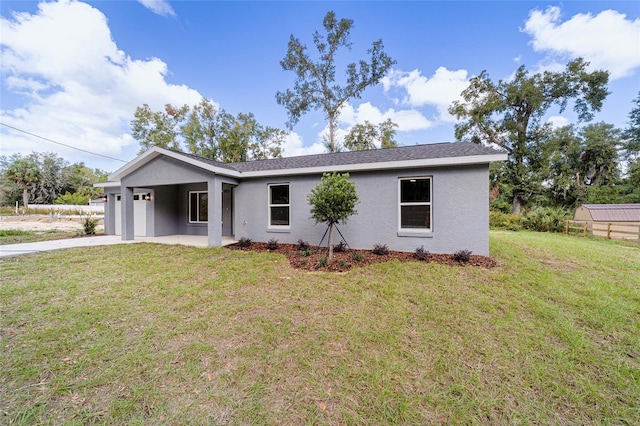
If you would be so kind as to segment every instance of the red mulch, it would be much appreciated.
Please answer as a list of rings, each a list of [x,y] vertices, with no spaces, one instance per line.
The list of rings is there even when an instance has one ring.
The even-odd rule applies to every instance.
[[[267,243],[259,242],[252,242],[250,247],[240,247],[238,243],[226,246],[228,248],[233,250],[280,253],[288,257],[290,264],[295,268],[313,271],[345,271],[357,266],[365,266],[371,264],[396,260],[404,262],[428,262],[456,266],[474,266],[484,268],[494,268],[498,263],[490,257],[475,255],[471,255],[469,261],[465,263],[454,260],[452,254],[437,254],[429,253],[427,260],[421,261],[416,258],[413,252],[390,251],[385,255],[376,255],[370,250],[358,250],[346,249],[342,252],[334,252],[332,262],[327,262],[328,250],[325,246],[320,250],[316,247],[311,247],[307,253],[300,250],[297,244],[290,244],[278,243],[276,250],[268,250]]]

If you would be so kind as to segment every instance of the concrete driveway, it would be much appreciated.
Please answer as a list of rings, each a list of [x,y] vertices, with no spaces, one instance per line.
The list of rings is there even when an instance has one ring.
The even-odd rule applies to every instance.
[[[135,241],[122,241],[120,236],[105,235],[105,236],[88,237],[68,239],[47,241],[29,243],[11,244],[0,246],[0,258],[8,257],[54,250],[60,249],[80,247],[88,247],[128,243],[131,243]]]

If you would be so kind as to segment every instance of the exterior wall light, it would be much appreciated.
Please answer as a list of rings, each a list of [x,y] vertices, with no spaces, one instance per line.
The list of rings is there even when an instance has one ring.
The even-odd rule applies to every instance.
[[[148,193],[144,195],[144,199],[147,201],[151,201],[151,193]]]
[[[108,202],[108,197],[106,194],[102,196],[102,200],[104,203]]]

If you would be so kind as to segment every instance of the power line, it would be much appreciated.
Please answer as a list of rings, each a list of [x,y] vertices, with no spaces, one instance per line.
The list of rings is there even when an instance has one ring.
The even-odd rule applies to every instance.
[[[15,127],[9,125],[1,122],[0,121],[0,125],[2,125],[25,134],[42,139],[49,142],[60,145],[90,154],[121,162],[126,163],[126,161],[105,155],[93,152],[62,143],[52,140],[42,136],[37,135]]]

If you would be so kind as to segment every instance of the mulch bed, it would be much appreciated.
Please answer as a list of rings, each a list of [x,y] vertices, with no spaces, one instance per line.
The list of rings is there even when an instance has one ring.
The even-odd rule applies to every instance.
[[[490,257],[475,255],[471,255],[468,263],[455,261],[452,254],[435,254],[429,253],[426,260],[418,260],[412,252],[389,251],[387,255],[376,255],[370,250],[358,250],[346,249],[341,252],[334,252],[332,262],[327,262],[328,250],[325,246],[319,249],[313,246],[306,252],[299,249],[297,244],[278,243],[276,249],[270,250],[266,242],[252,242],[249,247],[242,247],[237,243],[225,247],[233,250],[280,253],[286,256],[293,267],[311,271],[345,271],[355,267],[360,267],[372,264],[396,260],[403,262],[428,262],[456,266],[474,266],[484,268],[494,268],[498,263]]]

